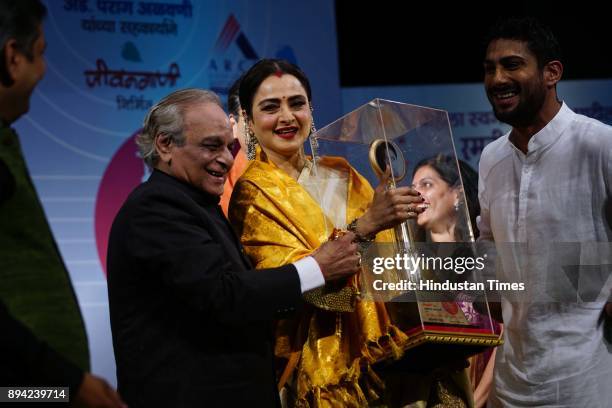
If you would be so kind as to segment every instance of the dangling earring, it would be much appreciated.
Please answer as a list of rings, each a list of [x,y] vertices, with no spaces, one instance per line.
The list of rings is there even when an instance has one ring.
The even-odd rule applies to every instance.
[[[256,148],[257,140],[252,131],[247,124],[247,120],[246,111],[243,111],[244,123],[244,131],[246,142],[246,156],[249,161],[255,160],[256,156]]]
[[[311,136],[315,133],[316,133],[316,129],[314,121],[313,107],[311,106],[310,105],[311,115],[311,127],[310,131],[311,131],[310,137]]]
[[[454,208],[455,212],[458,212],[460,207],[460,203],[458,200],[456,203],[455,201]]]
[[[248,129],[247,132],[247,139],[246,154],[248,161],[252,161],[256,159],[256,150],[257,140],[252,131],[252,130]]]
[[[318,148],[319,146],[317,137],[315,133],[316,133],[316,129],[314,121],[313,110],[312,104],[310,107],[311,113],[311,126],[309,138],[310,140],[312,155],[312,156],[315,161],[318,157]]]

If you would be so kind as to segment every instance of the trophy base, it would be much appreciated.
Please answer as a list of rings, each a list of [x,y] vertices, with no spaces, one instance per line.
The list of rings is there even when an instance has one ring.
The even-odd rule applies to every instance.
[[[488,348],[502,345],[503,341],[492,327],[484,327],[467,323],[457,324],[457,319],[446,318],[436,322],[425,322],[421,321],[422,314],[418,314],[419,306],[417,301],[413,303],[387,303],[386,306],[395,325],[408,336],[408,341],[404,344],[402,357],[397,361],[390,347],[385,347],[386,353],[374,364],[389,369],[398,369],[402,371],[409,371],[422,372],[464,361],[471,356],[483,352]],[[442,309],[432,302],[428,302],[429,307],[433,310],[438,311]]]

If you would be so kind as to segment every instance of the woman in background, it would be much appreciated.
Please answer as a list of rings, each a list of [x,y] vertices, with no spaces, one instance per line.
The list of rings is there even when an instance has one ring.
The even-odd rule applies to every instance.
[[[244,120],[240,106],[238,92],[241,79],[240,76],[228,90],[227,103],[229,118],[235,142],[232,153],[234,157],[234,163],[228,174],[223,193],[220,199],[220,205],[224,214],[228,217],[228,211],[229,203],[234,186],[239,178],[245,170],[248,163],[245,152],[246,144],[244,133]]]
[[[470,236],[468,226],[458,221],[460,212],[466,204],[470,217],[470,225],[475,239],[479,233],[476,227],[476,218],[480,212],[477,185],[478,175],[469,165],[462,161],[458,161],[461,174],[460,179],[456,159],[443,155],[439,155],[422,161],[416,165],[413,178],[413,186],[424,197],[427,208],[417,216],[417,224],[424,229],[428,236],[427,240],[433,242],[448,242],[467,241]],[[469,376],[474,392],[474,403],[477,408],[485,406],[492,385],[495,354],[495,349],[491,348],[470,358]],[[463,191],[461,187],[461,179],[463,183]],[[463,199],[465,193],[465,204]]]

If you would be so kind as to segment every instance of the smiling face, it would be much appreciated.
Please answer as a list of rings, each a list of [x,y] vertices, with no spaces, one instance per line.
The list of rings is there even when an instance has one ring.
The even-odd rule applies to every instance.
[[[450,186],[447,182],[443,180],[435,169],[428,165],[424,165],[415,172],[413,179],[413,184],[415,188],[425,199],[424,204],[428,204],[428,208],[418,215],[417,221],[418,225],[428,230],[437,232],[446,230],[452,225],[456,224],[456,215],[455,206],[458,202],[459,198],[457,189]]]
[[[547,94],[547,88],[544,82],[544,71],[538,67],[536,56],[529,50],[526,42],[507,39],[495,39],[488,46],[484,63],[484,83],[487,96],[492,106],[497,119],[514,127],[526,126],[532,123],[544,105]]]
[[[163,163],[170,163],[164,170],[179,179],[184,181],[209,194],[219,196],[223,193],[223,188],[229,171],[233,163],[232,151],[234,140],[228,118],[221,107],[214,103],[207,102],[188,106],[184,113],[184,130],[185,142],[180,147],[171,141],[164,146],[162,141],[157,141],[155,146],[163,145],[157,150]]]
[[[288,158],[300,152],[306,139],[309,135],[312,121],[310,106],[306,91],[300,82],[295,76],[287,74],[269,76],[262,82],[254,96],[253,101],[252,116],[249,120],[250,126],[263,150],[267,153]]]

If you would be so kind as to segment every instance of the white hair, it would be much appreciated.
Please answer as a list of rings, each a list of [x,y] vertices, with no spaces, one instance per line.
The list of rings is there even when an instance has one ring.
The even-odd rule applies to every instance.
[[[187,107],[193,105],[203,103],[214,103],[223,108],[218,95],[211,91],[195,88],[188,88],[173,92],[162,99],[150,109],[144,119],[142,132],[136,138],[136,143],[139,149],[141,157],[150,168],[154,168],[160,159],[155,147],[155,139],[160,133],[170,138],[176,145],[181,146],[185,143],[185,137],[183,133],[184,117],[184,113]]]

